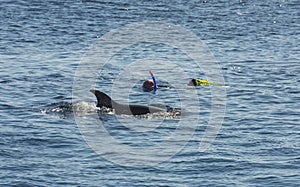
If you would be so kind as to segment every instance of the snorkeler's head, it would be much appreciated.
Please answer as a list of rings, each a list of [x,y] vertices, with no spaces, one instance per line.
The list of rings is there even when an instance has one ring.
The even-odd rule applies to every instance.
[[[188,84],[188,86],[196,86],[196,79],[192,79]]]
[[[154,88],[154,84],[152,80],[146,80],[145,82],[144,80],[143,86],[142,86],[145,91],[152,91]]]

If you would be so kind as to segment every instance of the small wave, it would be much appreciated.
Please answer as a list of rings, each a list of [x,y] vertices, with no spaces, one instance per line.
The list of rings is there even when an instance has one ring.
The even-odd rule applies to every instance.
[[[97,108],[95,104],[96,103],[80,102],[75,102],[77,103],[73,103],[72,106],[72,110],[73,112],[86,113],[93,113],[99,110],[98,106]]]
[[[172,119],[180,119],[180,114],[179,114],[176,112],[161,112],[157,113],[151,113],[143,115],[136,116],[134,117],[140,118],[144,118],[148,119],[157,118]]]
[[[46,114],[50,113],[66,115],[72,113],[80,114],[95,113],[99,110],[94,103],[90,103],[82,101],[77,102],[73,103],[69,102],[63,102],[53,103],[45,109],[41,109],[40,112]]]

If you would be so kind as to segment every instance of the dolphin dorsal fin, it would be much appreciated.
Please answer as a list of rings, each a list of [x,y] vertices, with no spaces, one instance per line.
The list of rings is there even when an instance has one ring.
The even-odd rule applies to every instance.
[[[97,99],[97,107],[103,107],[103,106],[108,108],[112,108],[112,103],[114,102],[109,96],[102,92],[98,90],[90,90],[90,92],[94,93]]]

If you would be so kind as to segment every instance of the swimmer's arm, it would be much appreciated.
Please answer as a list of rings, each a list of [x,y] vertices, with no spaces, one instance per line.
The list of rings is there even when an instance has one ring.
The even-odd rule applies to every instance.
[[[156,91],[157,87],[155,78],[151,70],[149,70],[149,74],[151,75],[153,82],[153,91],[155,95]]]
[[[154,85],[154,89],[156,89],[157,85],[156,84],[156,80],[151,70],[149,70],[149,74],[151,75]]]

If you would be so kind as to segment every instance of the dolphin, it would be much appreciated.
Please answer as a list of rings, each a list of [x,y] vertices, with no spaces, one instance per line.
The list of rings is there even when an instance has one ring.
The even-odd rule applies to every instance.
[[[103,107],[110,108],[115,110],[115,114],[135,115],[142,115],[150,113],[154,113],[165,112],[167,111],[161,108],[149,106],[135,105],[130,105],[122,104],[118,103],[109,97],[109,96],[102,92],[98,90],[89,90],[96,96],[97,100],[97,107]]]

